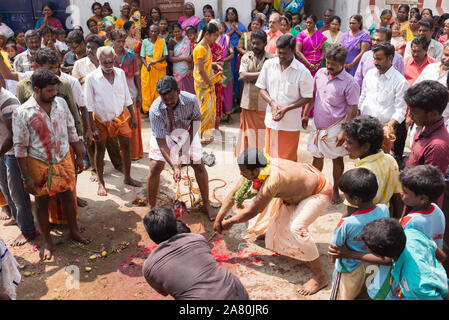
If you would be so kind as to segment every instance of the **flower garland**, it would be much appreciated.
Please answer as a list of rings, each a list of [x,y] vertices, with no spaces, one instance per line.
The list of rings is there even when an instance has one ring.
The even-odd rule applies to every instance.
[[[267,165],[259,174],[254,180],[245,179],[242,185],[232,198],[235,202],[238,209],[243,208],[243,202],[248,199],[255,197],[260,190],[262,185],[269,175],[271,170],[270,164],[270,160],[271,160],[269,155],[265,155],[267,160]]]

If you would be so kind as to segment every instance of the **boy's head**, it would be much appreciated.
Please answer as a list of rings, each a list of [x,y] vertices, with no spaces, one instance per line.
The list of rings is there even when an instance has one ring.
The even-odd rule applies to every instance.
[[[419,126],[429,126],[441,119],[441,116],[447,105],[449,97],[447,88],[442,84],[436,81],[426,80],[428,81],[423,81],[411,87],[406,91],[404,98],[411,111],[409,113],[413,121]]]
[[[185,33],[189,40],[193,43],[196,41],[196,31],[194,27],[190,26],[189,26],[185,29]]]
[[[422,207],[427,205],[432,202],[435,202],[441,195],[444,191],[445,185],[444,177],[440,170],[431,165],[418,165],[420,166],[411,167],[404,169],[400,174],[399,178],[402,185],[402,189],[401,196],[403,201],[406,205],[414,208],[417,207]]]
[[[14,58],[17,54],[17,47],[15,42],[13,41],[8,40],[6,43],[6,50],[10,58]]]
[[[382,258],[387,257],[396,260],[398,259],[405,248],[406,242],[406,236],[402,227],[398,220],[391,218],[381,218],[383,219],[376,220],[369,223],[364,227],[362,234],[362,239],[371,253]]]
[[[65,30],[61,29],[58,29],[55,31],[56,37],[60,42],[65,42],[66,35]]]
[[[363,158],[370,155],[378,153],[381,149],[384,138],[384,132],[380,121],[376,118],[369,116],[360,116],[353,119],[347,123],[343,124],[343,128],[345,135],[344,147],[348,152],[351,159]]]
[[[376,195],[378,190],[378,186],[377,179],[374,173],[369,170],[365,168],[355,168],[344,173],[339,182],[339,188],[344,194],[347,201],[353,205],[359,206],[363,203],[367,203],[372,201]]]
[[[44,43],[46,43],[52,39],[52,30],[48,27],[44,27],[41,32],[42,40],[43,38]]]
[[[143,220],[144,226],[151,240],[157,244],[167,240],[178,233],[177,220],[172,209],[164,207],[155,207],[147,213]]]

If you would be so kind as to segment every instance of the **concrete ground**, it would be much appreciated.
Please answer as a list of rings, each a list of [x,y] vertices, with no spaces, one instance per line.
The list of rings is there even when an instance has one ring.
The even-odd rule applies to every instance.
[[[52,233],[57,244],[53,260],[46,262],[39,262],[39,248],[42,244],[42,236],[20,248],[9,248],[21,265],[22,281],[18,289],[18,299],[172,299],[160,295],[149,287],[142,275],[141,269],[144,261],[155,246],[149,239],[143,227],[142,220],[147,211],[146,207],[137,207],[131,203],[136,196],[146,198],[146,179],[149,161],[146,153],[144,158],[132,163],[132,176],[145,185],[141,188],[124,187],[122,174],[114,170],[108,159],[105,168],[105,177],[108,197],[96,196],[97,184],[90,181],[90,170],[83,172],[78,178],[77,190],[78,196],[88,201],[88,206],[79,210],[80,223],[86,228],[85,233],[93,239],[92,243],[81,248],[72,243],[66,227],[54,229]],[[322,265],[329,278],[329,286],[312,296],[306,297],[297,294],[296,289],[310,278],[312,274],[307,264],[284,256],[279,256],[264,248],[264,242],[246,237],[246,224],[236,225],[222,236],[216,237],[211,245],[213,254],[219,263],[241,279],[248,291],[251,299],[291,299],[306,300],[310,299],[325,300],[329,298],[331,288],[330,283],[333,267],[327,254],[327,249],[335,227],[340,219],[344,205],[331,206],[311,225],[310,230],[319,249]],[[227,186],[216,191],[218,199],[223,199],[239,178],[239,172],[232,155],[238,128],[238,114],[233,114],[233,125],[222,125],[221,130],[227,134],[204,149],[209,152],[213,151],[217,159],[217,164],[208,169],[209,179],[218,178],[227,180]],[[194,233],[202,233],[208,238],[212,233],[212,224],[203,213],[193,212],[184,219]],[[169,173],[164,170],[160,189],[173,197],[177,188]],[[300,161],[311,163],[312,159],[306,148],[308,133],[302,131],[299,151]],[[19,234],[18,227],[7,227],[0,225],[1,238],[8,244]],[[146,116],[143,125],[144,150],[148,152],[151,129]],[[326,160],[324,170],[326,177],[332,181],[332,162]],[[353,161],[345,158],[346,169],[353,168]],[[211,191],[222,183],[213,181],[210,186]],[[229,150],[219,151],[222,144],[230,146]],[[107,257],[101,257],[99,253],[104,250],[108,252]],[[97,258],[90,261],[89,257],[98,253]],[[182,185],[182,192],[187,192],[187,187]],[[79,283],[74,282],[73,277],[79,278]],[[93,268],[90,272],[86,272],[86,267]],[[194,170],[189,170],[192,176]]]

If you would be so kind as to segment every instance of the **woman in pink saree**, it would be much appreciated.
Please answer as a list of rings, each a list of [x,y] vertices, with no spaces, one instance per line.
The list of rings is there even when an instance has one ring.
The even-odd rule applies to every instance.
[[[178,22],[181,26],[184,31],[186,29],[185,28],[189,26],[193,26],[198,31],[198,27],[201,22],[201,19],[195,16],[195,8],[193,3],[191,2],[186,2],[184,6],[184,16],[181,16],[178,20]]]
[[[306,20],[306,30],[299,33],[296,39],[297,44],[296,49],[296,53],[299,59],[309,70],[313,77],[317,71],[321,68],[324,55],[325,47],[324,45],[327,39],[320,31],[316,30],[316,26],[317,18],[314,16],[308,16]]]
[[[174,39],[170,40],[168,46],[169,61],[173,63],[173,75],[176,79],[180,90],[195,94],[194,83],[192,72],[192,66],[191,44],[190,40],[186,37],[182,37],[182,30],[180,24],[173,24],[173,29]]]
[[[299,60],[304,64],[314,77],[317,72],[322,66],[322,61],[325,55],[325,43],[327,39],[321,32],[316,29],[317,18],[312,15],[306,18],[306,29],[300,33],[298,35],[296,39],[297,44],[296,47],[296,53]],[[310,112],[309,111],[309,116],[313,116],[314,112],[313,106]]]

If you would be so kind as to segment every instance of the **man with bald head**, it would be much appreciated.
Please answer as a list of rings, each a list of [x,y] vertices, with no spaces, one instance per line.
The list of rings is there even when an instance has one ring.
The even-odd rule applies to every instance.
[[[266,31],[267,35],[267,44],[265,48],[265,51],[271,54],[276,55],[277,51],[276,42],[283,34],[280,30],[280,14],[275,12],[270,15],[269,22],[269,29]]]

